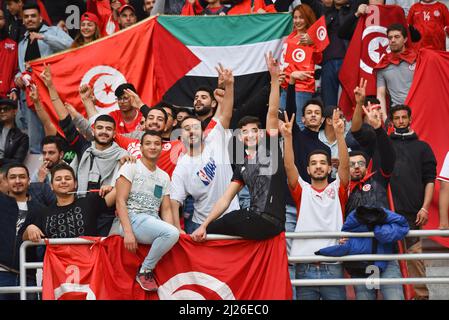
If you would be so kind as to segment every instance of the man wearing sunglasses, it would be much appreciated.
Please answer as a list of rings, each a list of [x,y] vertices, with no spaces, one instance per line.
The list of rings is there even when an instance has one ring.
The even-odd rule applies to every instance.
[[[15,118],[17,111],[17,102],[9,99],[0,99],[0,166],[9,163],[16,162],[23,163],[23,162],[27,155],[29,147],[29,137],[19,129],[16,127]]]

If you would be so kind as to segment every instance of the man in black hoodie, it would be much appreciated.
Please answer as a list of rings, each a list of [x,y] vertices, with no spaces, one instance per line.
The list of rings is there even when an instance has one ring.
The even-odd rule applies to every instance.
[[[428,212],[433,196],[436,174],[436,158],[430,146],[425,142],[419,139],[415,132],[410,129],[411,119],[411,109],[405,105],[396,105],[390,109],[390,119],[394,126],[395,131],[390,136],[397,158],[393,173],[390,180],[392,191],[394,204],[396,212],[404,216],[407,220],[411,230],[415,229],[419,229],[427,223],[428,219]],[[425,269],[423,261],[418,260],[416,261],[408,261],[408,268],[411,277],[420,277],[425,276]],[[421,253],[421,243],[419,238],[407,238],[406,244],[408,253]],[[425,285],[415,285],[416,298],[423,299],[428,298],[428,292]]]

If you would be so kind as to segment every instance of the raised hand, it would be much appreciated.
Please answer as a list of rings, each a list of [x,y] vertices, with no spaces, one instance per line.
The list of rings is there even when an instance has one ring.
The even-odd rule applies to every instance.
[[[336,135],[344,135],[345,126],[345,122],[340,117],[340,111],[337,107],[333,112],[332,122],[334,130]]]
[[[44,69],[42,73],[39,76],[47,87],[49,87],[53,85],[51,72],[50,67],[50,65],[46,64],[44,64]]]
[[[30,91],[29,96],[33,102],[35,104],[39,102],[39,95],[38,90],[36,85],[32,85],[31,87],[30,85]]]
[[[358,106],[359,105],[364,105],[365,98],[366,96],[366,92],[367,80],[366,80],[363,78],[361,78],[359,84],[354,90],[355,99]]]
[[[272,79],[276,79],[279,78],[280,72],[280,68],[279,63],[276,59],[275,60],[271,51],[269,51],[268,54],[265,55],[266,65]]]
[[[294,125],[295,114],[293,114],[291,119],[288,118],[288,115],[286,111],[284,111],[284,120],[285,120],[282,124],[280,129],[281,131],[282,136],[285,138],[291,138],[292,136],[293,125]]]
[[[93,97],[94,97],[93,93],[93,89],[87,84],[83,84],[79,89],[80,96],[82,101],[93,101]]]
[[[217,70],[218,74],[218,88],[223,89],[228,85],[232,85],[234,82],[234,77],[232,71],[232,70],[224,68],[222,64],[220,62],[219,65],[216,67],[214,68]]]
[[[125,89],[124,91],[130,98],[131,104],[134,108],[139,109],[140,109],[140,107],[144,105],[144,104],[138,94],[133,91],[129,89]]]
[[[225,91],[225,90],[218,88],[214,90],[214,94],[215,100],[216,100],[218,104],[222,104],[224,99]]]
[[[382,123],[382,118],[376,113],[371,109],[369,110],[364,106],[362,104],[363,111],[365,112],[368,122],[368,124],[372,126],[375,129],[377,129],[381,127]]]

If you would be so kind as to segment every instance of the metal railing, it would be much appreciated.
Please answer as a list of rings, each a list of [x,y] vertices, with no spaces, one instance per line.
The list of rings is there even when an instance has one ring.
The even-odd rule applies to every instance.
[[[449,253],[426,253],[421,254],[373,254],[351,255],[339,257],[319,256],[288,256],[288,263],[327,262],[360,261],[385,261],[408,260],[449,260]],[[321,279],[291,280],[292,286],[324,286],[347,285],[365,285],[369,282],[374,282],[379,285],[396,284],[449,284],[449,277],[427,277],[425,278],[398,278],[368,279],[364,278],[338,279]],[[26,269],[40,269],[44,266],[42,262],[27,262],[25,252],[28,247],[33,246],[46,245],[46,241],[42,240],[38,242],[24,241],[20,248],[20,286],[8,287],[0,287],[0,293],[20,293],[20,300],[26,300],[26,293],[42,292],[42,286],[37,286],[27,287],[26,282]],[[290,232],[286,232],[286,238],[291,239],[317,239],[325,238],[374,237],[374,232],[353,233],[345,232],[304,232],[298,233]],[[431,237],[435,236],[444,237],[449,237],[449,230],[412,230],[405,237]],[[93,244],[94,241],[78,238],[72,238],[68,239],[48,239],[47,243],[51,245],[78,244]],[[224,235],[208,235],[206,240],[220,240],[243,239],[240,237],[228,236]]]

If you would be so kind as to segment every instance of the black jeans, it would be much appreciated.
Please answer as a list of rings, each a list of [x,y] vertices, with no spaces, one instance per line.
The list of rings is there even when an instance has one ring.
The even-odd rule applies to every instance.
[[[271,238],[281,233],[284,229],[284,223],[276,218],[265,213],[261,214],[253,212],[249,208],[245,208],[227,213],[219,219],[211,223],[207,228],[207,234],[219,234],[237,236],[252,240],[263,240]]]

